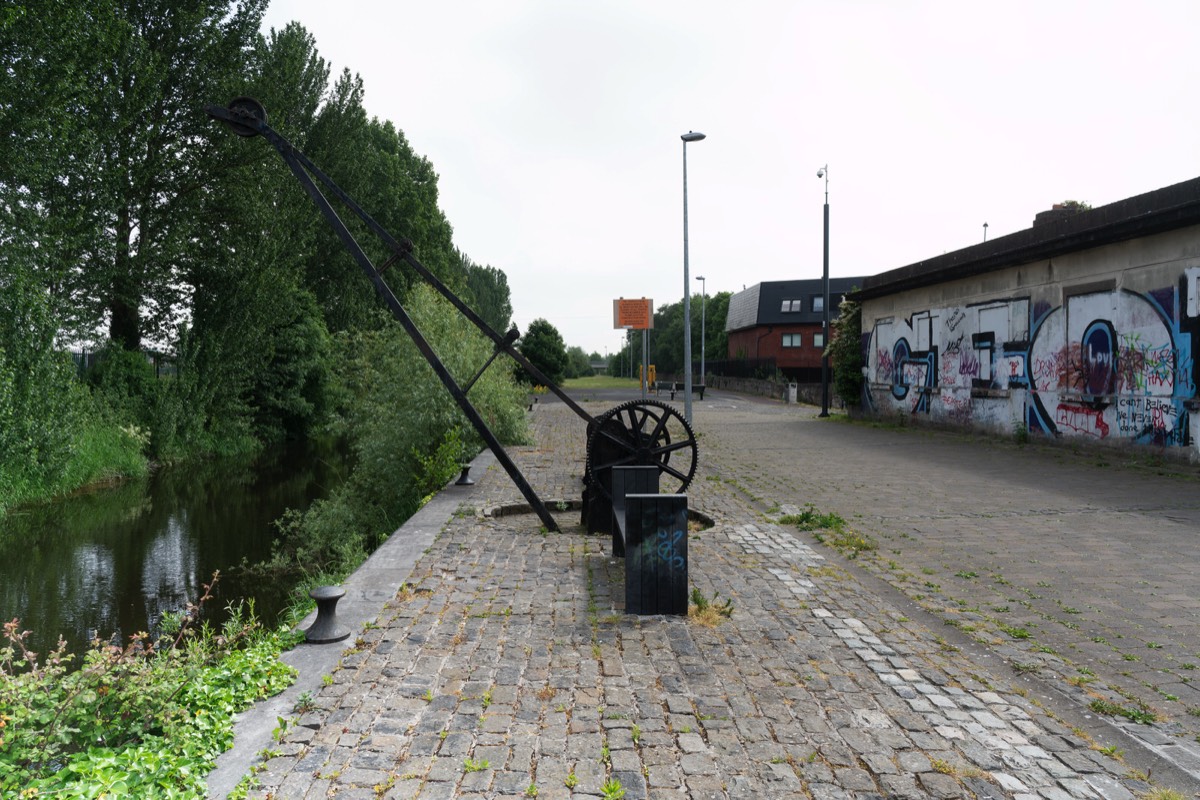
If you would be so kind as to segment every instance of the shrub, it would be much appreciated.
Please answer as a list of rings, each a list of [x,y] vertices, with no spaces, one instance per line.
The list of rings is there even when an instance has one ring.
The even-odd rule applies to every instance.
[[[449,481],[463,461],[478,453],[483,442],[407,334],[396,324],[337,337],[338,394],[346,399],[342,414],[355,456],[355,468],[349,479],[327,501],[315,503],[305,514],[289,513],[280,522],[280,534],[273,557],[261,567],[272,571],[337,574],[349,570]],[[464,383],[491,356],[492,343],[430,288],[417,285],[407,298],[406,309],[452,375]],[[494,364],[472,386],[469,399],[494,435],[505,444],[527,439],[523,391],[514,381],[510,371]]]
[[[129,796],[158,798],[205,797],[204,778],[218,755],[232,744],[233,715],[259,698],[277,693],[294,679],[294,670],[278,660],[278,653],[295,640],[286,631],[264,631],[249,613],[235,608],[219,633],[196,623],[201,605],[211,598],[211,582],[198,602],[174,618],[164,638],[152,643],[146,634],[135,635],[125,647],[95,641],[78,670],[71,670],[64,643],[42,660],[25,646],[28,631],[20,631],[17,619],[5,624],[0,657],[0,794],[6,797],[47,795],[76,797]]]
[[[834,373],[833,377],[834,389],[847,405],[858,405],[861,401],[863,382],[862,368],[864,364],[862,352],[861,321],[861,304],[844,298],[840,305],[838,318],[831,323],[832,335],[826,353],[829,357]]]

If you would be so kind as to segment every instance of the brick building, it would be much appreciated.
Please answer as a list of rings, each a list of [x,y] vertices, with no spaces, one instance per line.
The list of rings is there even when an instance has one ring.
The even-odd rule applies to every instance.
[[[735,294],[730,299],[726,323],[728,338],[728,357],[731,361],[773,359],[778,370],[786,377],[804,383],[818,382],[820,378],[821,358],[825,343],[823,324],[823,288],[821,279],[762,282]],[[836,319],[842,296],[854,288],[863,284],[864,277],[829,278],[830,320]]]

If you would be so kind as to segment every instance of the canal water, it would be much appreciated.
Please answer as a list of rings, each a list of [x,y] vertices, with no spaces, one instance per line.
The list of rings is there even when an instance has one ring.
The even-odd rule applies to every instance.
[[[154,633],[163,613],[178,611],[199,598],[215,570],[222,572],[204,617],[219,624],[229,604],[254,597],[256,616],[272,625],[288,604],[287,587],[244,575],[239,566],[269,557],[275,532],[273,523],[289,508],[304,509],[340,484],[348,471],[347,453],[333,443],[307,444],[271,450],[252,458],[224,459],[161,469],[147,478],[12,512],[0,520],[0,620],[20,619],[21,630],[31,630],[32,650],[46,654],[62,635],[73,653],[81,653],[93,638],[125,640],[138,630]]]

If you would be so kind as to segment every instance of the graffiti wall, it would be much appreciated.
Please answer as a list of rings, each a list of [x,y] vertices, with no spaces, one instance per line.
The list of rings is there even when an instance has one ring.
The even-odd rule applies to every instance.
[[[1197,449],[1190,412],[1196,400],[1192,334],[1200,332],[1200,268],[1189,268],[1176,285],[1145,292],[1111,288],[1059,291],[1062,302],[1057,306],[1028,296],[919,311],[906,318],[888,317],[875,320],[867,341],[867,400],[874,413],[922,415],[932,421],[1006,432],[1025,430],[1035,434],[1105,440]]]

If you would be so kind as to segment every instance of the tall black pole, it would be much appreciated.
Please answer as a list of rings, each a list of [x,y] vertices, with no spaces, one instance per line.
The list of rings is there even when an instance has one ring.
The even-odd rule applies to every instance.
[[[829,363],[828,350],[830,335],[830,321],[829,306],[830,302],[829,283],[829,221],[828,182],[826,177],[826,194],[824,208],[824,247],[823,270],[823,341],[822,364],[822,409],[819,417],[829,417]]]

